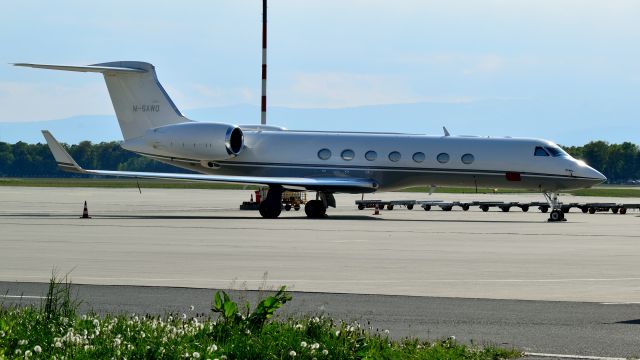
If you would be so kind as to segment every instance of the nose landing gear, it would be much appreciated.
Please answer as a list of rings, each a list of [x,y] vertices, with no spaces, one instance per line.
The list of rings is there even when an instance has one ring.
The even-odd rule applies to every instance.
[[[559,202],[557,193],[549,193],[545,192],[544,195],[549,205],[552,210],[549,217],[548,222],[555,222],[566,221],[565,214],[562,209]]]

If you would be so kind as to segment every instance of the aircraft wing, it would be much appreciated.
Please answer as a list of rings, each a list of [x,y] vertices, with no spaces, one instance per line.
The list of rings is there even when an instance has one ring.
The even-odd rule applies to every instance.
[[[375,192],[379,185],[372,179],[342,178],[327,178],[323,177],[313,178],[281,177],[241,176],[198,174],[164,173],[123,171],[95,170],[87,170],[79,166],[66,150],[53,136],[49,131],[43,130],[42,132],[53,155],[60,169],[64,171],[83,174],[120,177],[177,180],[197,182],[214,182],[271,186],[278,185],[288,189],[337,192],[364,193]]]

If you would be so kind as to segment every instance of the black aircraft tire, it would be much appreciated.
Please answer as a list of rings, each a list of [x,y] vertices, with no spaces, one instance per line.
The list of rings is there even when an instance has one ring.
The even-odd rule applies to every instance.
[[[307,202],[305,206],[305,214],[306,214],[308,218],[320,218],[324,217],[326,213],[326,209],[322,201],[318,200],[312,200]]]
[[[280,204],[275,204],[278,206],[270,206],[270,204],[265,201],[260,203],[259,210],[260,215],[264,218],[273,219],[278,218],[281,213],[282,210]]]
[[[553,222],[562,221],[562,220],[564,217],[564,213],[560,210],[553,210],[550,215],[550,216],[549,220]]]

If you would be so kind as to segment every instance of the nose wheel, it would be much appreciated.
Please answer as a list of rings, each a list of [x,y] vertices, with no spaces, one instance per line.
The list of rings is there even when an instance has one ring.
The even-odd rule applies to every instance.
[[[548,222],[557,222],[566,221],[565,214],[561,207],[558,197],[557,193],[543,193],[546,199],[549,204],[549,206],[552,210],[549,217]]]
[[[548,221],[551,222],[566,221],[566,219],[564,216],[564,212],[560,210],[556,209],[551,212]]]

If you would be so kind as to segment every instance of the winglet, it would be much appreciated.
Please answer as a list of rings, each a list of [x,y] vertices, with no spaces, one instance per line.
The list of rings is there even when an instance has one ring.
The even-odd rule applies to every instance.
[[[450,136],[450,134],[446,127],[444,126],[443,125],[444,136]]]
[[[75,161],[64,148],[53,136],[48,130],[41,130],[44,136],[58,166],[61,170],[69,172],[83,173],[85,172]]]

